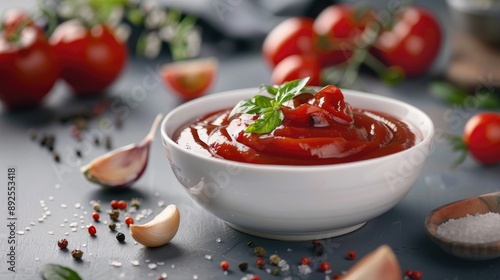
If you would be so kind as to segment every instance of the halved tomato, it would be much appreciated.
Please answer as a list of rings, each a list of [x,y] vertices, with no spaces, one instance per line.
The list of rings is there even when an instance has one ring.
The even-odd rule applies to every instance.
[[[207,58],[185,61],[176,62],[168,64],[162,67],[159,73],[165,84],[175,92],[179,97],[181,99],[185,101],[196,98],[206,93],[214,81],[216,76],[218,63],[217,59],[211,57]]]

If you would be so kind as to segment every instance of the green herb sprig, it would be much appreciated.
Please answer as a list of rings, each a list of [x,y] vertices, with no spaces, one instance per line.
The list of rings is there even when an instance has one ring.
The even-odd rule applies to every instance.
[[[273,97],[258,94],[251,98],[240,101],[232,110],[229,117],[231,117],[237,114],[260,114],[256,120],[246,128],[245,132],[250,133],[268,133],[272,131],[281,124],[284,118],[284,114],[281,110],[281,105],[290,100],[295,96],[303,91],[310,77],[305,77],[307,78],[294,80],[280,85],[262,85],[260,88],[261,92],[265,91]]]
[[[43,277],[43,279],[50,280],[80,280],[82,279],[76,272],[71,269],[70,268],[55,264],[49,264],[51,263],[43,265],[40,269],[40,271]]]

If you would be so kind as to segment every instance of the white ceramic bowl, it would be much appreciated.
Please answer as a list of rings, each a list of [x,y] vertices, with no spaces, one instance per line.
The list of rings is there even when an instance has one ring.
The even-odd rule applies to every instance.
[[[240,231],[257,236],[282,240],[307,240],[325,238],[344,234],[360,228],[368,221],[391,209],[407,194],[418,179],[430,151],[434,129],[431,119],[422,111],[408,104],[381,96],[349,90],[343,90],[347,102],[358,108],[384,111],[409,124],[421,140],[416,146],[404,151],[379,158],[344,164],[311,166],[290,166],[250,164],[202,156],[182,148],[171,138],[176,129],[187,122],[206,113],[221,109],[233,107],[238,101],[257,94],[258,89],[242,89],[202,97],[186,103],[169,112],[161,124],[162,140],[173,172],[192,199],[205,209],[226,222],[230,226]]]

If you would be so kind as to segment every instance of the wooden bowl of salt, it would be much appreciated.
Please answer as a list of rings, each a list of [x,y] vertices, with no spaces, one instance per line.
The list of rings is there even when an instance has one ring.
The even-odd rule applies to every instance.
[[[461,200],[444,205],[430,212],[425,220],[425,228],[431,240],[441,247],[444,251],[461,258],[472,260],[485,260],[500,257],[500,192],[496,192]]]

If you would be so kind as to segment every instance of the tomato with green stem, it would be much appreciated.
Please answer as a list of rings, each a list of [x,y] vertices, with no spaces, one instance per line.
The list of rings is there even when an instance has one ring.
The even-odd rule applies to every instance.
[[[28,15],[22,13],[1,23],[6,29],[0,33],[0,85],[0,98],[8,109],[14,110],[32,108],[41,104],[44,98],[50,91],[53,87],[59,76],[60,67],[58,58],[53,49],[46,40],[38,27],[34,26]]]
[[[315,53],[319,56],[322,66],[336,65],[348,60],[353,54],[353,52],[362,42],[360,37],[368,23],[375,21],[372,10],[362,6],[355,6],[347,4],[336,4],[328,7],[320,13],[314,22],[313,28]]]
[[[126,45],[121,39],[117,37],[113,29],[104,24],[97,24],[90,27],[86,26],[79,20],[69,20],[57,26],[49,40],[61,61],[62,67],[61,78],[65,80],[72,89],[76,96],[93,96],[102,94],[120,75],[126,64],[128,53]]]
[[[405,8],[394,17],[392,26],[382,31],[377,40],[370,51],[387,66],[391,67],[394,66],[401,68],[406,77],[414,77],[424,74],[431,67],[437,56],[440,50],[442,38],[442,34],[441,27],[437,18],[429,11],[422,7],[410,6]]]

